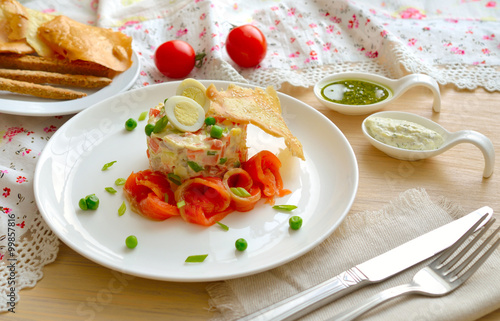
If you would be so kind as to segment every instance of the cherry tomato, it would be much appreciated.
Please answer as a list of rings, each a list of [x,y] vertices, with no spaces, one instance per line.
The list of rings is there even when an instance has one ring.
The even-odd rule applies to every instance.
[[[156,66],[161,73],[170,78],[182,78],[188,75],[192,70],[195,65],[196,57],[194,49],[187,42],[180,40],[172,40],[164,43],[158,47],[155,53],[154,59]]]
[[[228,35],[226,41],[226,50],[231,59],[237,64],[242,67],[253,67],[259,64],[265,57],[267,49],[267,44],[266,39],[262,32],[256,27],[252,25],[242,25],[231,30]]]

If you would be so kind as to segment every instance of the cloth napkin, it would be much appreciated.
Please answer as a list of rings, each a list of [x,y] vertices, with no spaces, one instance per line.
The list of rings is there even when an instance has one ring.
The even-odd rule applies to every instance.
[[[429,231],[445,224],[467,213],[456,204],[443,198],[432,200],[424,189],[412,189],[404,192],[396,199],[379,211],[350,214],[335,232],[321,244],[303,256],[287,264],[269,271],[247,277],[212,284],[207,288],[211,298],[210,302],[216,313],[214,320],[233,320],[258,310],[316,285],[352,267]],[[452,293],[444,297],[434,298],[415,295],[407,295],[388,302],[367,313],[360,320],[473,320],[500,308],[500,250],[497,249],[484,265],[462,286]],[[350,307],[358,305],[370,296],[390,287],[410,282],[416,272],[429,263],[429,259],[381,283],[368,286],[354,292],[302,318],[301,320],[326,320]]]

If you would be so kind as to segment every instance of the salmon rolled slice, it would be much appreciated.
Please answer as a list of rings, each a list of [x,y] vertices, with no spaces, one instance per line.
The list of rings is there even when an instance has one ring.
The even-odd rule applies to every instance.
[[[251,157],[248,161],[242,164],[242,168],[249,173],[255,185],[259,187],[263,195],[261,196],[268,198],[268,203],[274,204],[274,197],[281,197],[291,193],[291,191],[283,188],[283,182],[279,170],[281,166],[280,160],[271,152],[264,150]]]
[[[154,220],[164,220],[174,216],[180,215],[179,211],[176,206],[174,193],[170,188],[170,184],[166,178],[161,173],[153,172],[149,170],[144,170],[136,173],[132,173],[127,179],[123,189],[126,197],[130,204],[133,211]]]
[[[234,168],[225,173],[223,180],[223,184],[229,192],[231,196],[231,205],[236,211],[245,212],[252,210],[255,206],[257,202],[261,199],[261,192],[259,187],[253,184],[253,180],[248,172],[240,168]],[[241,192],[236,193],[231,190],[231,188],[241,188],[246,191],[246,195],[241,195]]]
[[[204,178],[195,178],[189,179],[182,183],[175,192],[175,197],[179,211],[181,216],[186,222],[193,223],[205,226],[210,226],[221,220],[234,210],[231,206],[231,197],[228,191],[223,184],[221,178],[211,177]]]

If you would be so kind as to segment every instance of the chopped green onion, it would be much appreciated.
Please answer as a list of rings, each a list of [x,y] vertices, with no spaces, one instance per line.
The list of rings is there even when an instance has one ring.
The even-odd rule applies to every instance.
[[[239,160],[235,162],[234,162],[233,166],[236,168],[239,168],[241,166],[241,162]]]
[[[181,185],[181,178],[177,175],[172,173],[168,173],[167,177],[168,177],[169,180],[173,182],[173,183],[177,185]]]
[[[126,209],[126,204],[124,200],[118,210],[118,215],[121,216],[125,213]]]
[[[168,193],[164,193],[164,202],[167,203],[168,203],[169,199],[169,194]]]
[[[273,206],[273,209],[289,211],[291,211],[297,208],[297,206],[293,205],[277,205]]]
[[[104,165],[101,170],[104,171],[108,169],[110,167],[115,163],[118,161],[113,161],[105,164]]]
[[[218,221],[215,222],[224,230],[227,231],[229,230],[229,227],[226,225]]]
[[[145,132],[147,136],[151,136],[152,133],[155,127],[153,124],[147,124],[145,127]]]
[[[135,119],[131,118],[129,118],[125,123],[125,129],[129,131],[131,131],[137,127],[137,123]]]
[[[217,155],[217,151],[215,151],[209,150],[208,152],[207,150],[207,155],[213,155],[211,156],[216,155]]]
[[[216,123],[216,119],[213,117],[208,117],[205,120],[205,124],[208,126],[217,124]]]
[[[189,161],[187,162],[189,166],[193,171],[198,172],[204,170],[204,168],[197,163],[193,161]]]
[[[201,263],[205,260],[208,255],[209,254],[204,254],[202,255],[196,255],[188,256],[185,261],[187,263]]]
[[[223,157],[225,158],[220,158],[219,163],[219,164],[223,165],[222,164],[226,163],[227,159],[228,158]]]
[[[179,202],[177,202],[177,208],[181,208],[185,206],[186,204],[184,200],[183,200]]]
[[[242,187],[231,187],[230,189],[232,193],[240,197],[250,197],[251,195],[247,190]]]
[[[164,116],[158,120],[154,126],[153,133],[158,133],[164,130],[168,123],[168,117],[166,116]]]
[[[216,125],[213,125],[211,128],[210,132],[210,136],[217,139],[221,138],[223,134],[223,130],[220,126]]]
[[[105,187],[105,190],[110,193],[113,194],[117,192],[113,187]]]
[[[148,111],[145,111],[141,113],[138,119],[140,121],[141,121],[145,120],[148,114]]]
[[[126,180],[127,179],[121,178],[117,178],[119,179],[115,180],[115,185],[120,186],[125,184]]]

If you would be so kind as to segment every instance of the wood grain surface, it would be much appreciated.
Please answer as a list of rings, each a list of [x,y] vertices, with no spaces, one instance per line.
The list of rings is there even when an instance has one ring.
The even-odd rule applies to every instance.
[[[62,243],[56,261],[44,268],[44,276],[33,289],[25,289],[20,292],[21,299],[16,308],[16,313],[0,314],[2,320],[210,320],[212,313],[209,309],[208,296],[205,290],[208,283],[180,283],[162,282],[135,277],[115,272],[86,259]],[[401,161],[389,157],[371,146],[362,134],[360,126],[365,116],[346,116],[325,108],[316,100],[311,88],[294,87],[285,83],[280,91],[296,98],[316,108],[331,120],[344,134],[352,146],[358,161],[360,174],[359,187],[351,212],[379,209],[408,188],[423,187],[432,198],[445,197],[460,204],[468,212],[485,205],[492,207],[496,212],[495,216],[500,220],[500,179],[500,168],[497,160],[494,175],[488,179],[483,179],[484,160],[481,151],[471,144],[461,144],[442,154],[433,158],[416,162]],[[412,112],[437,122],[450,131],[469,129],[481,132],[492,140],[496,151],[500,151],[500,92],[491,93],[479,88],[473,91],[457,89],[451,86],[441,87],[442,101],[441,113],[432,112],[432,96],[430,90],[423,88],[413,88],[385,109]],[[494,311],[485,311],[481,321],[500,320],[500,310]]]

